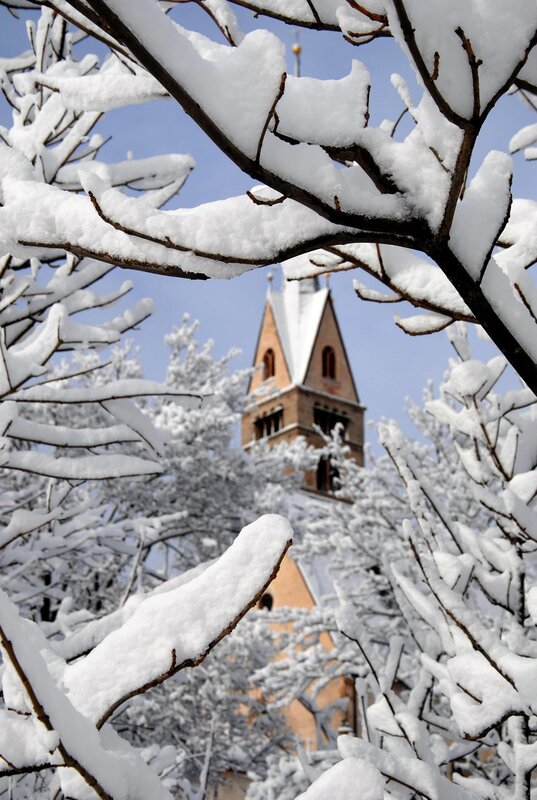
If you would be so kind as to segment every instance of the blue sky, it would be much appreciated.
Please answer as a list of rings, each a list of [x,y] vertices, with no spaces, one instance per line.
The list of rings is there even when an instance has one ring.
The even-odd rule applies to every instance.
[[[352,272],[330,278],[336,309],[362,401],[368,408],[367,419],[395,418],[404,423],[404,402],[407,395],[418,401],[428,378],[440,382],[451,350],[444,334],[409,338],[392,323],[394,307],[360,302],[352,291]],[[200,339],[215,339],[215,353],[222,354],[232,347],[241,347],[242,355],[236,359],[236,366],[248,366],[251,362],[266,291],[268,268],[228,281],[187,281],[133,272],[129,276],[135,284],[135,298],[149,296],[155,299],[156,311],[138,336],[147,377],[163,378],[167,356],[163,336],[187,313],[201,321]],[[251,187],[252,181],[228,160],[172,101],[160,101],[109,113],[97,130],[112,139],[101,156],[110,161],[124,159],[129,150],[137,157],[169,152],[191,153],[198,165],[176,204],[189,207],[242,192]],[[302,75],[335,78],[348,74],[351,59],[356,58],[367,64],[372,76],[371,124],[376,124],[385,117],[396,118],[401,108],[399,98],[388,80],[391,72],[400,72],[416,86],[405,58],[394,42],[385,40],[360,48],[353,47],[336,34],[301,31],[302,57]],[[477,153],[480,160],[490,148],[507,150],[510,137],[521,126],[536,121],[515,97],[503,99],[486,124]],[[0,9],[0,55],[13,55],[27,48],[23,23],[13,19],[4,9]],[[518,196],[535,197],[535,165],[526,164],[519,154],[515,159],[515,192]],[[240,13],[243,28],[266,26],[278,33],[288,47],[290,70],[293,64],[291,48],[295,40],[295,29],[259,19],[255,21],[248,12]],[[187,4],[178,9],[177,19],[207,31],[204,12]],[[5,106],[0,109],[0,124],[8,123],[8,110]],[[394,309],[403,316],[407,310],[400,304]],[[99,48],[83,46],[101,53]]]

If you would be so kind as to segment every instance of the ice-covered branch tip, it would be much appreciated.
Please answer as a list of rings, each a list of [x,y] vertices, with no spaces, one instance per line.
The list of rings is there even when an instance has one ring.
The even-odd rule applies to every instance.
[[[67,668],[63,681],[75,707],[101,725],[117,707],[127,699],[162,682],[182,668],[199,664],[213,647],[232,629],[261,595],[275,575],[292,538],[292,529],[285,519],[277,515],[266,515],[243,529],[233,544],[221,558],[187,583],[176,588],[162,587],[162,591],[147,598],[121,628],[109,634],[86,658]]]

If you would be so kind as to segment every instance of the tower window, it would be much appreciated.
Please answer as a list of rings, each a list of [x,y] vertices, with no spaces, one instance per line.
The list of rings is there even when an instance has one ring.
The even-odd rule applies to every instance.
[[[313,420],[315,425],[319,427],[323,433],[329,435],[339,422],[343,425],[344,430],[346,430],[348,425],[349,419],[336,411],[332,411],[315,404],[314,409]]]
[[[274,603],[273,596],[269,593],[264,593],[261,597],[258,603],[258,609],[266,609],[267,611],[271,611],[273,607],[273,601]]]
[[[322,457],[319,461],[316,476],[316,487],[318,491],[323,492],[330,493],[334,492],[337,487],[338,471],[331,462],[329,457]]]
[[[322,352],[322,374],[324,378],[335,379],[336,377],[336,359],[334,349],[330,346],[326,346]]]
[[[263,360],[263,379],[265,380],[275,375],[275,357],[274,352],[270,347],[265,353]]]
[[[273,435],[283,427],[283,409],[279,408],[255,420],[254,426],[255,428],[256,439],[259,439]]]

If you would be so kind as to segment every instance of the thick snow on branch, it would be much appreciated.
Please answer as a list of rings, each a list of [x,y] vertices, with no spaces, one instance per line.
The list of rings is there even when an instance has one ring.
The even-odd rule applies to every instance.
[[[355,143],[366,124],[368,113],[368,99],[370,84],[370,76],[365,66],[360,61],[353,61],[350,74],[339,80],[329,81],[303,77],[288,76],[283,95],[277,106],[277,133],[295,140],[332,147],[349,147]]]
[[[121,455],[106,455],[82,456],[74,459],[65,457],[50,456],[44,453],[36,452],[24,452],[0,453],[0,463],[2,467],[54,478],[73,480],[99,480],[140,475],[149,475],[162,472],[163,468],[161,464],[137,457]]]
[[[20,618],[16,608],[0,589],[0,643],[6,663],[3,681],[4,693],[15,701],[16,706],[33,712],[33,730],[25,730],[26,752],[23,767],[40,766],[47,763],[72,767],[76,774],[61,770],[62,787],[65,794],[82,800],[94,794],[87,794],[90,786],[102,800],[142,799],[148,796],[168,800],[171,796],[163,788],[157,778],[132,751],[114,754],[109,751],[101,736],[89,720],[76,710],[70,700],[57,684],[56,665],[47,658],[47,641],[29,622]],[[11,729],[11,720],[5,713],[3,721],[8,723],[7,732],[11,730],[16,737],[21,723],[17,720]],[[48,757],[42,751],[46,748]]]
[[[338,746],[344,758],[360,760],[367,758],[370,766],[374,765],[381,774],[388,780],[403,787],[413,787],[421,796],[443,800],[473,800],[474,796],[466,790],[455,785],[450,781],[440,776],[434,767],[415,758],[407,758],[395,757],[367,742],[348,736],[341,736],[338,741]]]
[[[281,76],[285,71],[284,48],[277,38],[266,32],[258,31],[246,36],[236,49],[229,48],[225,56],[216,63],[202,58],[186,36],[172,23],[152,0],[135,0],[127,5],[111,0],[108,5],[144,46],[151,52],[158,55],[162,67],[201,105],[225,134],[232,139],[251,158],[255,158],[267,119],[278,94]],[[255,71],[250,67],[255,63]]]
[[[288,522],[277,515],[267,515],[243,529],[233,545],[218,561],[188,582],[168,592],[162,592],[145,600],[121,627],[108,635],[86,658],[66,668],[64,683],[73,705],[96,722],[102,721],[126,699],[167,678],[179,669],[199,663],[213,646],[230,630],[256,600],[273,577],[291,540],[292,532]]]
[[[224,278],[239,274],[252,267],[276,261],[306,242],[313,245],[324,238],[353,235],[351,230],[320,219],[314,212],[290,200],[274,205],[255,202],[244,196],[187,210],[159,211],[143,198],[131,198],[114,189],[106,189],[96,176],[85,173],[83,180],[95,201],[35,182],[14,181],[4,182],[4,207],[0,209],[0,247],[24,258],[41,248],[64,248],[75,253],[83,253],[124,265],[173,274],[178,271]],[[29,226],[21,217],[23,209],[28,210],[28,201],[34,206]],[[249,234],[253,228],[258,232],[254,239]]]
[[[123,186],[142,191],[161,189],[164,186],[178,183],[182,185],[195,165],[193,159],[189,156],[171,154],[142,159],[130,160],[109,164],[95,160],[85,161],[75,164],[66,164],[59,169],[56,178],[56,183],[62,187],[73,191],[80,191],[82,187],[80,176],[88,172],[96,175],[106,184],[110,186]]]
[[[140,605],[150,597],[175,590],[192,580],[205,571],[213,561],[204,563],[168,580],[147,594],[137,593],[128,598],[125,604],[120,608],[104,616],[88,621],[82,628],[53,644],[54,651],[67,661],[71,661],[82,654],[89,652],[107,636],[124,625],[132,616]],[[171,524],[177,524],[179,520],[170,520]]]
[[[70,796],[82,799],[88,797],[86,783],[102,798],[166,798],[170,796],[136,754],[106,726],[97,731],[114,708],[130,697],[168,678],[181,668],[198,664],[256,601],[274,576],[293,536],[289,524],[280,516],[268,515],[245,527],[227,553],[211,564],[165,583],[147,596],[134,597],[121,613],[110,616],[104,627],[97,621],[75,636],[77,652],[92,651],[69,667],[55,651],[62,652],[65,648],[48,642],[39,629],[22,619],[4,594],[0,594],[0,626],[4,659],[3,688],[6,703],[20,713],[30,713],[31,717],[22,732],[20,716],[4,713],[3,719],[13,747],[22,734],[25,738],[25,750],[17,749],[16,761],[23,769],[45,764],[71,766],[75,771],[62,776],[63,791]]]
[[[287,278],[291,280],[338,270],[362,268],[395,291],[400,299],[415,300],[417,305],[439,309],[456,317],[470,316],[469,309],[442,272],[433,264],[411,251],[391,246],[376,247],[368,244],[342,245],[331,249],[328,253],[312,253],[307,256],[288,260],[284,265],[284,272]]]
[[[293,25],[315,28],[319,30],[340,30],[354,45],[369,41],[377,36],[390,36],[384,3],[372,0],[366,4],[348,4],[339,0],[316,0],[315,4],[308,0],[230,0],[231,2],[252,10],[255,14],[271,16]]]
[[[500,243],[505,249],[496,254],[495,258],[505,272],[513,271],[514,276],[520,275],[523,269],[531,267],[537,260],[537,243],[535,239],[535,227],[537,223],[537,203],[533,200],[514,199],[510,216],[500,238]]]
[[[435,89],[452,112],[463,120],[470,120],[474,115],[483,113],[501,89],[509,87],[512,75],[518,65],[524,61],[537,29],[537,12],[534,5],[527,0],[517,0],[507,7],[501,0],[494,0],[485,7],[477,0],[453,0],[433,0],[425,5],[417,0],[407,0],[403,3],[393,0],[387,6],[390,29],[401,45],[409,54],[412,63],[417,48],[423,63],[415,65],[420,81],[426,75],[434,81]]]
[[[27,402],[50,403],[59,402],[73,404],[113,401],[126,398],[143,397],[159,395],[176,399],[184,408],[198,408],[202,399],[198,396],[184,393],[183,389],[175,389],[158,382],[144,379],[126,379],[110,382],[105,385],[88,388],[64,388],[58,389],[54,386],[42,385],[32,386],[26,389],[22,389],[12,395],[10,399]]]
[[[294,2],[240,3],[256,11],[320,29],[340,27],[350,42],[365,42],[376,36],[395,35],[417,73],[424,94],[415,102],[404,79],[395,74],[392,80],[414,123],[409,133],[398,141],[395,122],[369,127],[369,76],[365,66],[354,60],[348,75],[336,81],[287,76],[282,42],[263,29],[242,37],[230,8],[223,0],[204,7],[228,43],[223,44],[183,27],[163,12],[170,8],[153,0],[76,4],[76,10],[61,0],[54,6],[73,21],[85,11],[87,28],[109,41],[113,51],[100,68],[94,56],[62,61],[40,58],[31,72],[19,64],[6,84],[15,109],[15,124],[2,135],[8,146],[36,163],[30,168],[10,153],[2,153],[3,206],[0,212],[1,249],[22,258],[60,249],[128,267],[180,276],[226,277],[319,247],[370,242],[423,251],[455,287],[449,304],[432,299],[432,284],[423,291],[424,268],[400,291],[388,273],[380,278],[393,290],[431,314],[397,322],[412,335],[445,328],[452,319],[478,320],[534,389],[536,294],[532,278],[521,274],[520,242],[510,242],[509,267],[492,256],[510,213],[510,166],[506,156],[489,155],[469,186],[465,186],[476,139],[492,106],[520,72],[519,91],[526,91],[535,65],[530,51],[536,38],[537,14],[530,0],[516,0],[514,9],[496,0],[486,14],[478,2],[435,0],[424,9],[415,0],[360,4]],[[126,197],[118,188],[149,189],[148,165],[106,167],[95,158],[102,144],[91,137],[81,158],[71,158],[73,143],[87,137],[101,110],[169,94],[238,165],[267,186],[248,195],[176,212],[155,210],[182,184],[189,163],[164,159],[156,168],[154,195],[143,198]],[[73,129],[59,142],[48,146],[47,133],[68,119]],[[23,92],[33,99],[35,109],[28,120],[20,103]],[[527,146],[529,133],[515,141],[516,147]],[[71,195],[84,186],[88,197]]]
[[[142,103],[168,96],[168,94],[155,79],[146,74],[134,75],[119,60],[111,61],[104,65],[98,75],[89,75],[73,76],[68,73],[64,75],[49,75],[36,72],[32,75],[32,79],[37,84],[53,89],[61,94],[61,99],[66,108],[76,112],[91,111],[106,111],[128,105]]]
[[[457,206],[450,234],[450,243],[454,252],[466,266],[467,270],[474,279],[478,280],[487,264],[493,249],[508,220],[511,206],[511,197],[512,163],[508,155],[494,151],[489,153],[467,188],[463,198]],[[476,242],[475,231],[481,234]]]
[[[349,756],[325,772],[312,784],[308,790],[299,796],[296,800],[324,800],[328,797],[336,797],[340,800],[354,800],[358,784],[361,800],[383,800],[385,780],[379,771],[366,761]]]

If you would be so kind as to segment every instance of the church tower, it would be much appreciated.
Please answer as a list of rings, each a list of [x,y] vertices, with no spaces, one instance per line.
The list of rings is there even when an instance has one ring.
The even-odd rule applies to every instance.
[[[274,291],[270,280],[254,356],[255,371],[249,384],[247,405],[242,420],[242,444],[246,450],[254,441],[265,438],[271,443],[289,442],[301,435],[313,446],[322,447],[323,440],[314,426],[328,434],[338,422],[344,426],[344,438],[356,463],[363,466],[364,410],[359,399],[329,288],[322,288],[316,278],[297,281],[282,280],[281,291]],[[333,582],[323,561],[295,561],[291,555],[286,555],[278,573],[258,605],[268,610],[286,607],[310,609],[323,603],[325,595],[333,593]],[[316,696],[317,712],[334,707],[331,720],[335,730],[342,725],[354,730],[356,722],[356,701],[353,681],[339,676],[329,682]],[[298,741],[307,748],[318,748],[320,744],[315,712],[303,698],[297,698],[283,712]],[[334,473],[328,461],[321,461],[316,471],[305,474],[303,488],[318,495],[317,504],[333,503]],[[329,652],[333,646],[330,634],[323,632],[319,643]]]
[[[321,288],[317,277],[290,282],[282,278],[281,291],[274,291],[270,280],[254,357],[255,372],[249,384],[247,409],[242,418],[242,445],[247,449],[251,442],[266,437],[272,444],[302,436],[312,445],[319,447],[324,443],[313,425],[328,434],[338,422],[344,426],[344,437],[352,458],[363,466],[364,416],[335,312],[329,287]],[[334,475],[328,461],[321,461],[316,472],[305,474],[304,488],[324,494],[332,493]]]

